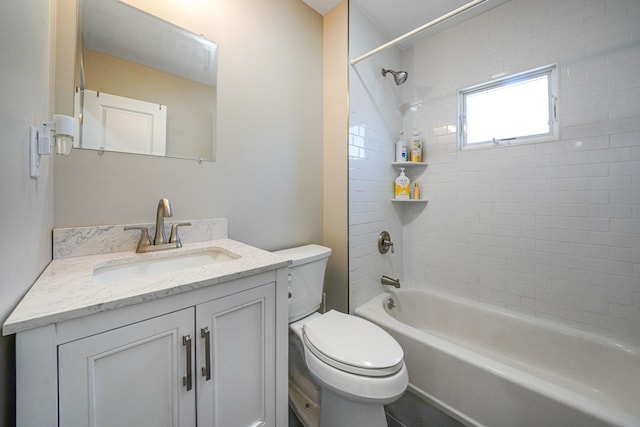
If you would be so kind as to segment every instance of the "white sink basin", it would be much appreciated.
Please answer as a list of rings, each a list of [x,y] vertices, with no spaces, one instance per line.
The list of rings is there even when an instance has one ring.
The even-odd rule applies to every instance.
[[[185,253],[166,254],[166,256],[157,256],[152,258],[128,260],[121,262],[111,262],[106,265],[101,265],[94,268],[92,278],[93,283],[102,284],[117,281],[143,277],[156,274],[174,272],[178,270],[207,266],[222,263],[240,258],[240,256],[224,250],[216,248],[212,248],[204,251]]]

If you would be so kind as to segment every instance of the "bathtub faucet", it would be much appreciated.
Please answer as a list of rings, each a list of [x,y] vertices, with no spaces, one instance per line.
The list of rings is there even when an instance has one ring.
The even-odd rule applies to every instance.
[[[399,279],[394,279],[384,275],[381,278],[381,282],[383,285],[387,285],[392,286],[396,288],[400,288],[400,283]]]

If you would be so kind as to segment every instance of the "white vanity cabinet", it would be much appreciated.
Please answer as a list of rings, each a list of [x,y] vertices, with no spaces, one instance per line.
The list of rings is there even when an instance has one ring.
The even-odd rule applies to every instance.
[[[274,409],[276,404],[276,397],[274,392],[276,357],[275,346],[276,342],[274,284],[269,284],[260,288],[201,304],[196,307],[196,323],[198,327],[198,336],[205,340],[198,352],[199,363],[197,370],[197,423],[198,427],[229,426],[276,426]]]
[[[183,338],[194,337],[194,308],[189,308],[63,344],[58,347],[59,414],[61,426],[155,426],[160,427],[195,426],[195,389],[188,390],[182,384],[182,379],[186,374],[186,364],[193,365],[193,356],[183,343]],[[192,346],[192,340],[186,344]]]
[[[18,426],[103,427],[126,426],[147,427],[237,427],[254,426],[275,427],[287,424],[287,326],[286,267],[145,302],[28,330],[17,334]]]

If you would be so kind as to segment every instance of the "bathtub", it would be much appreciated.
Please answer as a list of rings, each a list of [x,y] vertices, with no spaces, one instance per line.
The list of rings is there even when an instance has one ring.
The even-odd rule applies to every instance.
[[[390,333],[403,347],[410,380],[410,390],[466,425],[491,427],[550,426],[640,426],[640,348],[569,328],[553,322],[512,312],[489,305],[434,291],[402,289],[395,292],[382,294],[356,309],[356,314],[377,324]],[[393,298],[396,308],[387,308],[389,298]]]

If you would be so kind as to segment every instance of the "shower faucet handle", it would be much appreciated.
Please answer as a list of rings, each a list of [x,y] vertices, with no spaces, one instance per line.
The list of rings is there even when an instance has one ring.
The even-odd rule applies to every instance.
[[[391,248],[391,252],[393,255],[394,251],[394,245],[392,241],[391,240],[390,234],[386,231],[382,231],[379,236],[378,239],[378,249],[381,254],[387,253]]]

